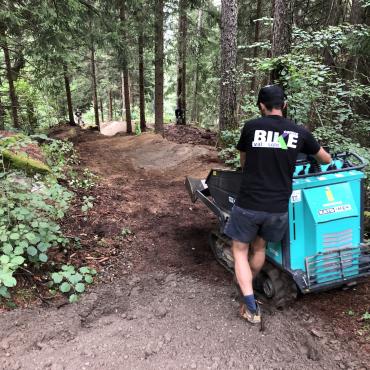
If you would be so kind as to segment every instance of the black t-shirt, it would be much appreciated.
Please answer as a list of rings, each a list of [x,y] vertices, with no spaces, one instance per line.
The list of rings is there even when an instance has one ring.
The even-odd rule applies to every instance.
[[[319,151],[320,146],[311,133],[301,126],[299,126],[287,119],[276,115],[271,115],[246,122],[242,130],[240,139],[237,145],[238,150],[246,153],[246,161],[243,170],[244,174],[239,194],[236,201],[236,205],[246,209],[275,213],[286,212],[288,208],[288,204],[292,189],[292,179],[295,168],[295,163],[299,152],[314,155]]]

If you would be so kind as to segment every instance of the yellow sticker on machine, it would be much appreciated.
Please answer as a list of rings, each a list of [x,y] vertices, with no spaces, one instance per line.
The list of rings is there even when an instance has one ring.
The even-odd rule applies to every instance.
[[[217,176],[217,171],[213,171],[213,176]]]
[[[330,188],[331,187],[326,187],[325,192],[326,190],[326,195],[329,202],[333,202],[334,201],[334,197],[332,192]]]

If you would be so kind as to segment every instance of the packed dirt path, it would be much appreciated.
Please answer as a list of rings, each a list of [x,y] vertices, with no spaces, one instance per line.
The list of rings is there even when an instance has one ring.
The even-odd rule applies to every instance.
[[[357,343],[336,335],[330,329],[330,320],[310,311],[309,304],[298,303],[283,311],[273,311],[268,307],[264,308],[265,330],[249,325],[238,318],[232,279],[215,261],[207,245],[207,234],[217,225],[214,217],[200,204],[191,204],[183,183],[185,175],[205,176],[210,168],[219,166],[216,152],[212,147],[174,143],[152,134],[145,134],[138,137],[117,136],[112,138],[105,138],[96,133],[88,133],[78,144],[82,165],[101,175],[101,181],[95,192],[95,204],[87,221],[81,221],[77,215],[70,215],[69,224],[85,245],[98,240],[102,255],[108,250],[111,257],[100,259],[100,282],[90,289],[77,304],[54,307],[41,306],[33,308],[8,312],[0,316],[0,369],[224,369],[368,369],[368,358]],[[133,232],[127,237],[122,237],[122,228]]]

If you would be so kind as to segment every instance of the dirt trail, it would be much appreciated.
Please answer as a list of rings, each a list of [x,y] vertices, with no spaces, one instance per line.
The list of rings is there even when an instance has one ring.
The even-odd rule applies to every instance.
[[[367,359],[356,345],[324,331],[329,324],[300,303],[295,304],[292,308],[277,312],[265,307],[265,332],[238,319],[231,277],[216,263],[207,246],[207,233],[217,225],[210,213],[199,204],[191,205],[183,185],[184,175],[205,176],[210,168],[219,166],[215,150],[210,147],[173,143],[152,134],[145,134],[139,137],[123,137],[103,138],[94,133],[89,135],[78,145],[83,165],[100,174],[102,181],[95,193],[95,206],[85,223],[72,214],[69,221],[83,242],[88,230],[101,240],[101,253],[113,246],[114,251],[108,261],[101,264],[101,282],[91,289],[77,304],[51,308],[42,306],[26,310],[17,310],[3,314],[0,318],[0,369],[265,369],[367,369]],[[121,228],[128,228],[134,232],[133,236],[123,239],[119,237]]]

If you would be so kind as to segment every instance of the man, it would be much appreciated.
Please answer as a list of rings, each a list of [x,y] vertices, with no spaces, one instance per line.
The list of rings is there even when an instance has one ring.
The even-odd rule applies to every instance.
[[[261,313],[253,295],[252,281],[262,268],[265,260],[265,252],[266,242],[280,242],[288,228],[288,205],[292,190],[292,179],[298,154],[302,152],[313,156],[320,164],[330,164],[331,156],[320,146],[311,133],[304,128],[283,117],[283,110],[286,106],[284,90],[276,84],[264,87],[260,90],[257,103],[263,117],[247,122],[242,130],[237,148],[240,152],[240,159],[243,172],[243,177],[239,194],[232,210],[230,219],[225,228],[225,233],[233,240],[232,248],[235,264],[235,272],[238,283],[244,297],[240,310],[240,315],[250,323],[259,323],[261,319]]]
[[[83,122],[82,121],[82,113],[80,109],[78,109],[80,108],[76,109],[75,115],[77,118],[77,124],[80,126],[82,126]]]
[[[176,124],[180,125],[184,124],[184,111],[179,107],[177,107],[175,111],[176,120]]]

